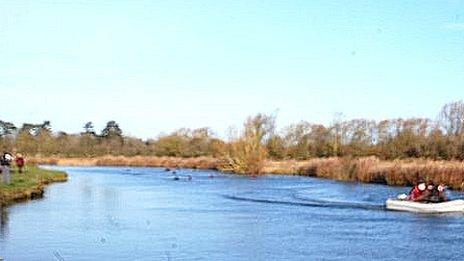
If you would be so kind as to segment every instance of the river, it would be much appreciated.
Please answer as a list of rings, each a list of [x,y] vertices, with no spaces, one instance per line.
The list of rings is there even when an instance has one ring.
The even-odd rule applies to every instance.
[[[339,182],[305,177],[270,175],[256,178],[223,174],[217,172],[184,169],[176,170],[179,180],[174,180],[174,174],[161,168],[69,167],[48,167],[66,171],[69,175],[69,182],[49,185],[44,198],[14,205],[0,211],[0,258],[7,260],[373,260],[417,260],[462,260],[464,252],[464,215],[425,215],[384,210],[384,199],[406,192],[407,188],[390,187],[381,185]],[[464,198],[462,193],[450,192],[452,198]]]

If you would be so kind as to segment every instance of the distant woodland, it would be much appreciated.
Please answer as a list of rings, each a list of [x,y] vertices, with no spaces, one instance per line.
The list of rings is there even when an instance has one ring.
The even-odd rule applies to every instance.
[[[441,160],[464,160],[464,102],[458,101],[444,105],[435,119],[419,118],[374,120],[362,119],[344,120],[336,117],[329,126],[304,121],[290,125],[280,130],[275,129],[275,115],[257,114],[248,118],[241,129],[231,133],[227,141],[217,137],[210,128],[190,129],[184,128],[156,138],[145,140],[124,135],[124,129],[115,121],[109,121],[102,130],[96,130],[91,122],[84,123],[81,133],[52,132],[50,120],[37,124],[27,122],[18,127],[7,121],[0,121],[0,148],[4,151],[18,152],[31,156],[90,157],[106,155],[195,157],[206,156],[224,159],[233,171],[240,172],[237,168],[253,168],[252,164],[258,164],[265,159],[282,160],[292,159],[301,160],[329,157],[356,157],[375,156],[384,160],[408,158],[421,158]]]

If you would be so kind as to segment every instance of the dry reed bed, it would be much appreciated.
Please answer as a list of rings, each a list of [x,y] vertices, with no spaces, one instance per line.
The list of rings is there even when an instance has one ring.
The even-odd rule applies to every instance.
[[[362,158],[331,158],[315,159],[304,161],[268,161],[264,170],[265,173],[290,174],[319,177],[345,181],[358,181],[368,183],[379,183],[398,186],[411,185],[421,179],[431,182],[437,183],[443,183],[456,190],[464,190],[464,162],[458,161],[436,161],[421,159],[412,159],[389,161],[382,161],[375,157],[364,157]]]
[[[46,164],[64,166],[127,166],[150,167],[188,168],[209,169],[217,169],[218,165],[218,160],[214,158],[208,157],[187,158],[171,157],[140,156],[129,157],[120,156],[101,156],[103,157],[83,158],[71,158],[49,157],[33,157],[29,159],[29,162],[39,164]]]
[[[319,177],[344,181],[358,181],[368,183],[378,183],[399,186],[410,185],[421,179],[436,183],[443,183],[456,190],[464,190],[464,162],[458,161],[437,161],[422,159],[409,159],[390,161],[384,161],[374,157],[352,158],[334,158],[321,158],[302,161],[291,160],[279,161],[266,161],[261,173],[278,174],[286,174]],[[142,156],[128,157],[120,156],[102,156],[104,157],[86,158],[35,157],[29,160],[34,163],[73,166],[130,166],[182,168],[213,169],[220,169],[220,160],[209,157],[187,158]]]

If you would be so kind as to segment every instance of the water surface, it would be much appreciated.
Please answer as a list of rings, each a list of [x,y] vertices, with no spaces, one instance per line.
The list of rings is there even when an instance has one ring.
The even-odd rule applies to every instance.
[[[282,176],[268,176],[255,178],[221,174],[216,172],[182,169],[176,171],[180,180],[173,180],[174,174],[158,168],[59,167],[69,174],[69,182],[49,186],[43,199],[15,205],[1,210],[0,235],[0,256],[8,260],[249,260],[369,260],[373,259],[398,260],[416,260],[419,252],[422,260],[451,259],[463,259],[464,231],[464,216],[459,214],[445,215],[423,215],[410,213],[386,211],[384,207],[384,199],[406,192],[406,188],[338,182],[304,177]],[[453,193],[451,197],[464,197],[461,193]]]

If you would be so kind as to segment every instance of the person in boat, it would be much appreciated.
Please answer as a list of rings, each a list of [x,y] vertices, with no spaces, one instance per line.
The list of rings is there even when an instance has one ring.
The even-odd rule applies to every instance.
[[[441,200],[441,202],[449,201],[448,200],[448,198],[446,194],[446,186],[444,184],[440,184],[437,188],[437,189],[439,193],[439,200]]]
[[[430,191],[427,190],[427,186],[425,182],[421,181],[415,186],[414,186],[410,193],[408,197],[409,200],[417,202],[423,202],[427,201],[427,200],[430,195]]]
[[[445,187],[442,183],[438,186],[435,185],[431,183],[427,186],[428,196],[426,200],[429,203],[437,203],[444,202],[448,200],[445,191]]]
[[[438,203],[448,201],[445,190],[445,186],[442,184],[438,185],[440,186],[434,186],[433,190],[432,190],[429,202],[436,203]]]
[[[429,195],[427,199],[427,202],[431,203],[435,203],[439,202],[438,193],[438,191],[437,186],[436,186],[432,183],[431,183],[427,185],[427,190]]]

